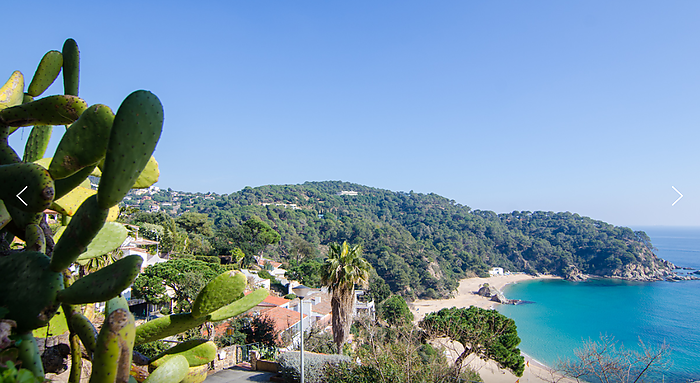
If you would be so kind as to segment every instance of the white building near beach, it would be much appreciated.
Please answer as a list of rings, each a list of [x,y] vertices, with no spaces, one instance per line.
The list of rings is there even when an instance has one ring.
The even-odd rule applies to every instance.
[[[489,272],[490,275],[493,276],[502,276],[504,275],[504,271],[503,268],[499,267],[493,267]]]

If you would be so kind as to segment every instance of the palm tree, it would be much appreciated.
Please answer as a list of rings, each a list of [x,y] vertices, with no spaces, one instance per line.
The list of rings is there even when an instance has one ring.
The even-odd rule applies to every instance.
[[[366,260],[361,257],[361,246],[357,245],[351,246],[345,241],[341,246],[336,243],[330,243],[328,256],[322,269],[322,282],[332,294],[332,321],[333,337],[340,353],[349,333],[354,300],[354,288],[357,283],[363,287],[368,285],[371,266]]]

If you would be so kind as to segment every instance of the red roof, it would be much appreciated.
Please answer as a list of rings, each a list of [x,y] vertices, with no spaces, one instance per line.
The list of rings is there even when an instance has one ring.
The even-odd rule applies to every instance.
[[[290,302],[290,300],[270,295],[263,300],[263,302],[264,302],[273,304],[277,306],[281,306],[289,302]]]
[[[293,326],[299,322],[299,313],[282,307],[276,307],[263,312],[259,315],[267,317],[272,318],[275,325],[275,331],[281,332]],[[308,315],[304,315],[305,318]]]
[[[260,267],[264,267],[267,264],[269,264],[275,268],[279,268],[282,264],[282,263],[271,260],[263,259],[264,258],[259,258],[258,260],[257,258],[257,263]]]
[[[260,306],[267,306],[272,305],[277,306],[281,306],[289,302],[290,302],[290,300],[283,298],[277,297],[272,295],[268,295],[259,305]],[[250,291],[247,291],[243,294],[247,295],[251,293]]]

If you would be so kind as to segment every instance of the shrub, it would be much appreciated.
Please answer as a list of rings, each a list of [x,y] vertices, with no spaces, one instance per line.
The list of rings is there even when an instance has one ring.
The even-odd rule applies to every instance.
[[[414,319],[414,317],[409,308],[404,298],[399,295],[393,295],[384,301],[380,306],[380,313],[383,319],[393,326],[398,326],[409,323]]]
[[[285,294],[284,298],[289,300],[293,300],[297,298],[297,296],[295,294],[291,293],[286,295]]]
[[[270,274],[267,270],[261,270],[258,272],[258,276],[261,278],[268,279],[272,281],[272,282],[276,282],[276,278]]]
[[[342,355],[324,355],[304,352],[304,370],[305,382],[312,383],[323,383],[327,381],[326,376],[326,370],[330,369],[337,370],[341,364],[350,364],[351,360],[348,356]],[[296,382],[300,380],[300,352],[286,352],[280,354],[278,358],[280,365],[280,372],[286,381],[291,382]]]
[[[207,256],[198,255],[194,256],[194,259],[209,263],[221,264],[221,259],[217,256]]]

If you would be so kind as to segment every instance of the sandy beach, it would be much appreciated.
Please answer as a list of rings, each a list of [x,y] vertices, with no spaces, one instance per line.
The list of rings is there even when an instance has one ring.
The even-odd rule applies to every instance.
[[[443,308],[456,307],[466,307],[475,306],[483,308],[494,308],[501,303],[494,302],[484,297],[474,294],[484,283],[488,283],[501,291],[508,284],[537,279],[556,279],[560,277],[552,276],[540,276],[536,277],[524,274],[509,274],[511,275],[496,276],[485,278],[474,277],[461,280],[456,294],[454,298],[433,300],[416,300],[410,306],[416,321],[420,320],[428,313],[438,311]]]
[[[544,279],[548,278],[555,279],[560,278],[553,276],[540,276],[536,277],[524,274],[511,274],[502,276],[495,276],[487,278],[468,278],[461,281],[454,298],[434,300],[416,300],[410,306],[415,318],[416,322],[420,320],[429,313],[452,307],[466,307],[475,306],[488,309],[493,308],[500,304],[489,299],[475,294],[485,282],[501,290],[508,284],[537,279]],[[518,378],[509,371],[500,369],[494,361],[484,361],[475,357],[470,357],[466,361],[471,367],[478,371],[485,383],[513,383],[519,380],[520,383],[533,383],[560,382],[565,383],[574,381],[552,375],[547,367],[524,354],[527,363],[525,371],[522,377]],[[461,345],[452,343],[442,343],[451,353],[454,360],[461,351]]]

